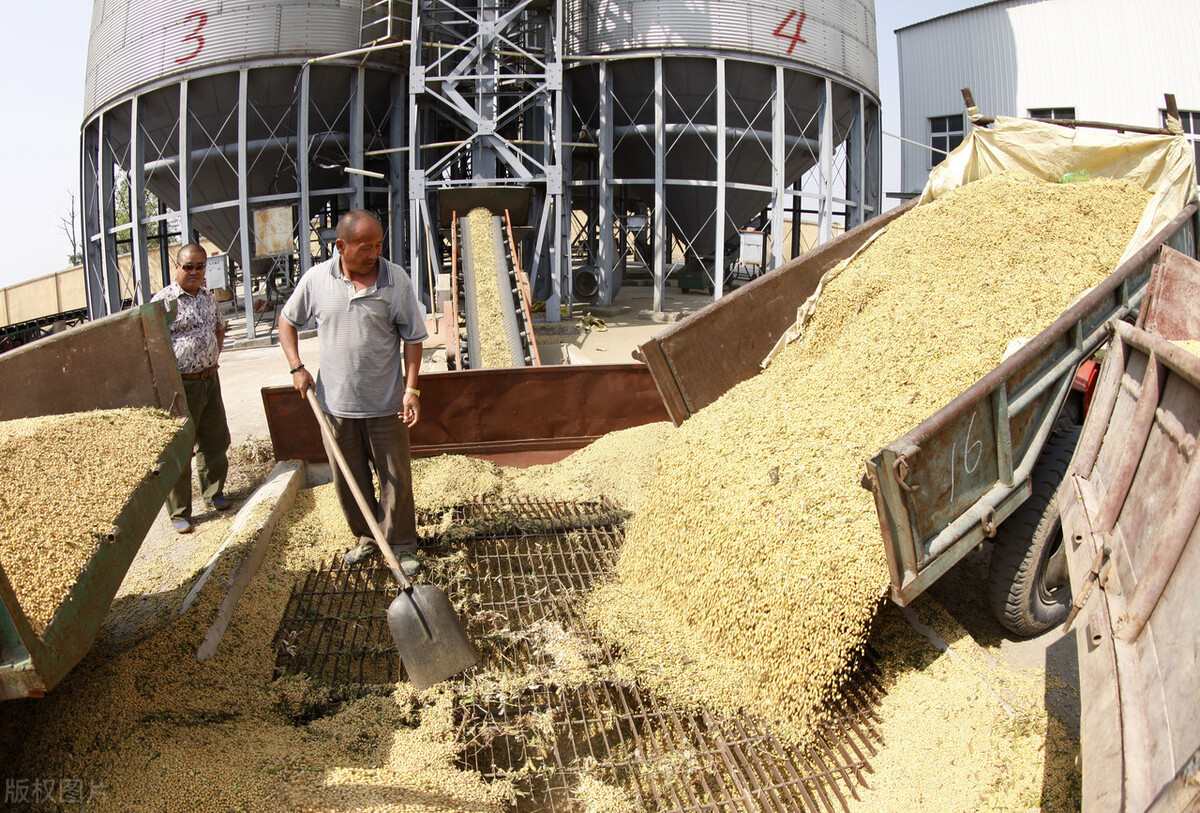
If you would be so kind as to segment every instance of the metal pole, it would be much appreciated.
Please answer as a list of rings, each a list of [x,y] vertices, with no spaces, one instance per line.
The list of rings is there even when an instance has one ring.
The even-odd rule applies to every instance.
[[[822,127],[820,141],[820,202],[818,230],[818,244],[824,244],[832,238],[833,196],[833,154],[834,150],[833,135],[833,103],[832,80],[827,77],[824,82],[821,104]]]
[[[714,298],[719,299],[723,296],[726,259],[725,254],[726,211],[727,149],[727,132],[726,61],[724,57],[718,57],[716,61],[717,125],[716,152],[716,203],[714,243],[715,249],[714,270]]]
[[[250,227],[248,205],[248,159],[246,146],[247,142],[248,106],[248,68],[241,68],[239,73],[238,118],[238,206],[241,252],[241,262],[246,339],[255,339],[255,326],[252,291]]]
[[[411,40],[408,96],[407,141],[409,148],[406,159],[407,176],[409,255],[409,273],[417,276],[423,242],[419,201],[425,196],[425,185],[421,165],[419,129],[419,99],[425,88],[424,50],[422,44],[421,18],[423,2],[411,2],[410,36]]]
[[[774,95],[772,109],[772,182],[773,192],[770,217],[771,229],[770,254],[769,267],[775,267],[781,264],[783,256],[783,222],[786,209],[787,195],[785,167],[786,160],[784,139],[786,131],[785,124],[784,89],[784,70],[782,65],[777,65],[774,74]]]
[[[151,299],[147,244],[144,225],[146,189],[144,169],[144,141],[139,124],[140,108],[140,96],[136,95],[131,99],[130,128],[130,166],[129,171],[131,252],[132,272],[135,283],[135,304],[147,303]]]
[[[297,101],[297,135],[296,154],[298,190],[297,211],[297,246],[300,273],[302,277],[310,268],[312,259],[311,241],[310,160],[309,150],[310,146],[310,94],[311,68],[306,63],[301,69],[299,93]]]
[[[654,233],[655,245],[653,274],[654,278],[653,310],[660,313],[664,308],[665,282],[667,263],[667,235],[665,191],[665,117],[662,56],[655,56],[654,61],[654,92],[655,132],[654,163]]]
[[[100,232],[102,263],[102,271],[104,282],[104,315],[115,313],[122,309],[123,303],[119,266],[115,238],[111,230],[115,224],[115,184],[114,171],[116,160],[109,140],[106,136],[109,116],[102,114],[100,119],[99,168],[101,190],[100,213]]]
[[[168,243],[168,231],[166,219],[160,219],[158,223],[160,274],[161,282],[164,287],[170,284],[171,278],[171,260]],[[160,199],[158,203],[158,215],[165,215],[167,211],[167,205]],[[189,242],[184,239],[181,243]]]
[[[854,114],[849,136],[849,143],[847,149],[848,170],[847,177],[847,197],[851,204],[847,216],[846,229],[852,228],[865,221],[864,211],[865,205],[865,166],[866,160],[865,143],[866,125],[865,118],[866,112],[864,95],[860,93],[855,95]]]
[[[570,220],[571,216],[570,195],[565,185],[564,173],[569,170],[569,149],[566,145],[564,97],[563,47],[564,37],[563,0],[556,0],[553,7],[554,19],[550,22],[554,37],[554,57],[547,83],[552,94],[554,144],[553,159],[557,165],[555,176],[547,179],[547,187],[554,192],[549,195],[553,209],[554,244],[559,250],[551,254],[549,266],[553,280],[552,287],[553,292],[547,305],[546,320],[554,322],[560,321],[561,282],[563,275],[570,275],[572,259],[570,248]]]
[[[618,247],[614,244],[613,179],[613,161],[614,141],[612,129],[613,119],[612,78],[607,61],[599,64],[599,91],[598,173],[599,177],[597,247],[596,262],[600,277],[599,283],[601,291],[611,291]]]
[[[190,207],[190,180],[192,165],[190,145],[191,121],[189,106],[189,82],[185,79],[180,82],[179,111],[178,150],[179,219],[181,236],[181,244],[191,242],[192,222]]]
[[[398,264],[404,264],[405,256],[404,227],[405,223],[404,211],[406,170],[411,152],[393,152],[388,154],[389,193],[390,259]],[[398,147],[403,146],[406,127],[407,87],[401,76],[395,76],[391,84],[391,107],[389,119],[389,138],[391,146]]]
[[[81,140],[80,190],[81,220],[83,236],[82,252],[84,261],[87,309],[89,319],[96,319],[105,315],[104,302],[102,243],[93,239],[93,235],[101,234],[100,216],[102,199],[98,169],[100,152],[99,143],[100,119],[96,119],[84,128]]]
[[[350,166],[359,169],[363,168],[365,74],[365,68],[360,66],[352,77],[350,144]],[[362,209],[364,205],[364,177],[356,173],[349,173],[351,191],[350,209]]]

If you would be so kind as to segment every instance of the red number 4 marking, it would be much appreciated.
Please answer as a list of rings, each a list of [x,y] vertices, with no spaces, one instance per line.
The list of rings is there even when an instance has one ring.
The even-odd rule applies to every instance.
[[[191,39],[196,42],[194,50],[185,56],[176,59],[175,63],[181,63],[189,61],[198,55],[204,47],[205,39],[200,33],[206,24],[207,20],[207,13],[203,11],[198,10],[190,13],[184,19],[185,23],[194,19],[196,20],[196,25],[192,32],[183,38],[184,43]]]
[[[796,17],[797,12],[793,9],[773,32],[774,36],[780,37],[791,41],[787,51],[788,55],[792,54],[794,49],[798,43],[806,44],[807,41],[801,36],[801,30],[806,17],[806,13],[800,13],[795,25],[794,33],[790,34],[783,33],[784,27]]]

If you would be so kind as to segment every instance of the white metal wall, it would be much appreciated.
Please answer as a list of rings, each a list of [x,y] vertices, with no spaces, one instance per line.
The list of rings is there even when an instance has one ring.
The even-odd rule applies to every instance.
[[[1174,93],[1180,110],[1200,110],[1200,3],[1175,0],[1142,0],[1136,4],[1123,0],[1002,0],[897,30],[901,97],[901,136],[928,145],[930,117],[963,113],[961,89],[970,86],[982,115],[1027,116],[1030,108],[1073,107],[1077,119],[1160,127],[1164,93]],[[902,147],[901,187],[906,193],[919,191],[927,179],[930,162],[929,151],[905,142]]]

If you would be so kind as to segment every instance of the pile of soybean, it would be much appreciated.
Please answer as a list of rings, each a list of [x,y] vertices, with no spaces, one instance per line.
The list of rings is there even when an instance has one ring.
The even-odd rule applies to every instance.
[[[589,613],[668,697],[762,715],[799,741],[809,734],[859,652],[888,579],[873,498],[859,484],[866,459],[919,423],[999,363],[1010,338],[1032,336],[1050,324],[1078,295],[1114,270],[1150,196],[1130,183],[1105,179],[1073,184],[1048,183],[1024,174],[1000,173],[955,190],[902,216],[828,283],[813,318],[763,373],[742,383],[688,420],[666,443],[627,536],[615,581],[596,593]]]
[[[146,408],[120,408],[0,421],[0,562],[22,609],[35,633],[41,636],[128,501],[158,461],[169,441],[180,431],[179,423],[161,410]]]
[[[311,571],[354,544],[331,485],[299,491],[295,505],[277,527],[259,572],[243,593],[215,656],[202,662],[194,654],[220,610],[229,579],[256,541],[257,526],[244,528],[220,560],[190,609],[147,637],[111,658],[93,650],[46,698],[6,702],[0,720],[0,776],[74,782],[96,798],[86,809],[105,811],[209,810],[501,811],[513,790],[508,781],[486,782],[477,772],[458,769],[454,691],[444,684],[417,693],[408,682],[352,699],[332,698],[329,688],[303,677],[274,678],[276,652],[272,642],[294,585]],[[177,607],[191,580],[176,589],[173,604]],[[70,808],[47,802],[46,809]]]

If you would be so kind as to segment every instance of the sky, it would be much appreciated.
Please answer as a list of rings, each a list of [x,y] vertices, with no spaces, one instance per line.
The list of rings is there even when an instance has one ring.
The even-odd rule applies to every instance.
[[[52,3],[5,2],[2,21],[8,33],[0,52],[0,109],[12,117],[0,130],[0,154],[6,157],[0,172],[0,239],[4,258],[0,263],[0,288],[66,268],[70,245],[60,222],[79,198],[79,135],[83,112],[83,87],[93,0],[56,0]],[[894,29],[978,4],[981,0],[875,0],[883,131],[899,134],[899,90]],[[883,193],[899,190],[899,141],[885,135],[883,142]]]

